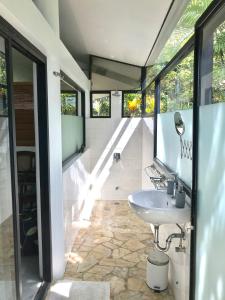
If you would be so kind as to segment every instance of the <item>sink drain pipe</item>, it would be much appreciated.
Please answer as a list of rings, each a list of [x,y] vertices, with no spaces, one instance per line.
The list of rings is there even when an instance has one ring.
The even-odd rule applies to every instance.
[[[165,247],[160,246],[159,241],[159,225],[154,225],[154,232],[155,230],[154,239],[154,244],[157,250],[161,251],[162,252],[166,252],[170,249],[171,243],[173,239],[180,239],[179,246],[175,248],[176,250],[176,252],[185,252],[185,248],[182,243],[185,238],[185,233],[181,226],[178,224],[176,224],[180,230],[182,232],[178,233],[174,233],[170,234],[166,240],[166,242]]]

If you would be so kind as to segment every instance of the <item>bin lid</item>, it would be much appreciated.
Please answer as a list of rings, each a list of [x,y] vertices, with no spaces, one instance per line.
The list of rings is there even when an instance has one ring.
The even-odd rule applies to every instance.
[[[168,264],[169,260],[169,256],[167,255],[163,252],[157,251],[159,250],[153,249],[155,250],[151,250],[147,259],[148,259],[149,262],[155,265],[161,266],[164,265]]]

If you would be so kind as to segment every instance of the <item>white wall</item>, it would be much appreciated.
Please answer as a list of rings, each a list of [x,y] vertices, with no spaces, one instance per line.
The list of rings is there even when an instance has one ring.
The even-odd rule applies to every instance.
[[[53,1],[39,0],[33,0],[36,5],[42,13],[51,27],[58,36],[59,36],[59,30],[60,32],[59,25],[59,5],[58,0],[54,0],[54,4],[53,6]]]
[[[118,96],[114,96],[112,92],[111,97],[111,118],[87,118],[87,145],[90,149],[90,159],[93,185],[96,191],[96,198],[106,200],[127,200],[128,195],[132,192],[140,189],[142,180],[142,118],[121,118],[121,112],[122,108],[121,104],[122,98],[122,92],[118,98]],[[118,152],[121,154],[121,158],[119,162],[113,161],[113,153]],[[90,110],[88,106],[88,111]]]
[[[90,84],[88,80],[59,38],[54,32],[37,7],[29,0],[20,0],[19,3],[15,0],[0,0],[0,8],[1,16],[14,27],[35,46],[47,57],[48,100],[49,112],[49,147],[50,179],[51,220],[52,232],[52,243],[53,275],[54,279],[60,278],[63,275],[65,266],[64,259],[64,221],[63,210],[62,171],[61,134],[61,117],[60,94],[60,79],[53,75],[53,71],[60,71],[60,69],[64,72],[81,87],[86,91],[86,95],[88,96]],[[51,5],[54,7],[54,0]]]
[[[144,118],[143,121],[143,130],[142,149],[142,188],[145,189],[154,188],[154,187],[148,176],[147,176],[145,172],[145,168],[153,164],[153,160],[154,140],[154,119],[152,118]]]
[[[82,211],[85,209],[85,205],[90,205],[90,199],[88,196],[89,192],[90,180],[90,150],[88,149],[77,158],[74,161],[68,168],[66,165],[63,174],[63,195],[64,209],[64,213],[65,245],[65,261],[70,253],[77,234],[80,228],[78,227],[80,223],[79,221],[82,215]]]

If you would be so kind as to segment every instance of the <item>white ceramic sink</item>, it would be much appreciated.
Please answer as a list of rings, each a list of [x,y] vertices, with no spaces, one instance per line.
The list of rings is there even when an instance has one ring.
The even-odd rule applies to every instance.
[[[186,203],[184,208],[175,208],[175,200],[169,195],[165,191],[151,190],[143,190],[141,191],[135,192],[128,197],[128,201],[130,206],[141,219],[148,223],[156,224],[160,225],[161,224],[183,224],[190,221],[190,215],[191,211],[189,206]]]

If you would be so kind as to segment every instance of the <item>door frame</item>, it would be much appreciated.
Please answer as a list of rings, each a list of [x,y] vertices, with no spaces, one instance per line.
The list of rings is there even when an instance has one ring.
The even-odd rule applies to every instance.
[[[16,290],[17,299],[20,300],[22,292],[21,271],[20,237],[19,226],[19,207],[18,194],[17,175],[16,154],[15,147],[16,143],[15,134],[15,118],[13,108],[13,91],[12,52],[12,48],[14,48],[37,64],[37,87],[38,109],[38,131],[39,145],[36,145],[39,149],[40,188],[41,204],[42,249],[42,251],[45,255],[43,257],[43,282],[35,298],[36,299],[43,299],[43,295],[52,279],[51,223],[50,191],[49,186],[49,164],[48,111],[47,82],[47,58],[12,26],[0,16],[0,34],[5,40],[6,70],[7,74],[8,94],[8,99],[9,115],[8,113],[9,127],[10,153],[11,167],[12,200],[13,214],[14,243],[15,261],[15,268]]]
[[[198,157],[199,153],[198,149],[199,135],[199,107],[201,104],[201,76],[202,74],[201,69],[203,58],[202,54],[203,40],[203,29],[221,10],[225,10],[225,0],[214,0],[211,4],[203,14],[198,20],[195,26],[195,46],[194,61],[195,59],[194,68],[194,91],[193,114],[193,149],[192,172],[192,196],[191,219],[192,230],[191,235],[190,276],[190,295],[189,300],[195,300],[196,284],[196,262],[197,240],[197,228],[198,224],[197,220],[198,206],[198,196],[197,198],[198,190]]]

